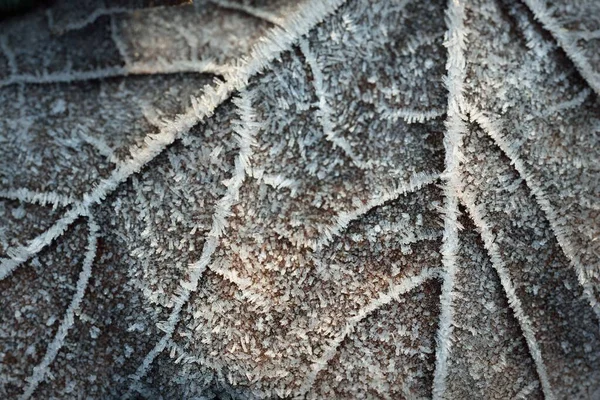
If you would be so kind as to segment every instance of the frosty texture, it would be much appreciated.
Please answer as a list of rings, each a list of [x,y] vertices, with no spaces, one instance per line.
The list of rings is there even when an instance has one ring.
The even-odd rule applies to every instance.
[[[51,7],[0,22],[0,398],[50,398],[413,399],[600,398],[600,61],[600,11],[597,1],[489,0],[462,1],[350,0],[260,1],[256,0],[108,1],[55,1]]]

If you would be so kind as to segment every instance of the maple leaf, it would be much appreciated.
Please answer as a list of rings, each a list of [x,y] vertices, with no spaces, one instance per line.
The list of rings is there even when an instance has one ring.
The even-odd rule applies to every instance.
[[[369,0],[287,1],[234,0],[60,2],[0,22],[0,292],[0,395],[4,398],[447,398],[596,398],[600,396],[600,100],[600,4],[595,1],[492,0],[450,1]]]

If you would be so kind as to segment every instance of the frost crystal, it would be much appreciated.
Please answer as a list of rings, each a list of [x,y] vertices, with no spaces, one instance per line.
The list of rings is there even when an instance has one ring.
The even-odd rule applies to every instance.
[[[0,21],[0,334],[0,398],[364,399],[475,399],[600,398],[600,5],[598,1],[494,0],[244,0],[82,1],[57,0],[46,8]]]

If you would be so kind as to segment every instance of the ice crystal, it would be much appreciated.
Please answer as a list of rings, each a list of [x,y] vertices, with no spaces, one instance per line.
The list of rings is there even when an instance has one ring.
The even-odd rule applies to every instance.
[[[600,5],[597,1],[493,0],[329,0],[61,1],[0,22],[0,398],[50,398],[413,399],[600,398]]]

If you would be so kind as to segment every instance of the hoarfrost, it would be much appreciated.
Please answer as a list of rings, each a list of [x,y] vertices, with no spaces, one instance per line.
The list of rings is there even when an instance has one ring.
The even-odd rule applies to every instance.
[[[600,38],[598,1],[492,0],[307,0],[89,1],[74,3],[61,0],[25,15],[0,21],[0,287],[0,398],[382,398],[600,398]]]

